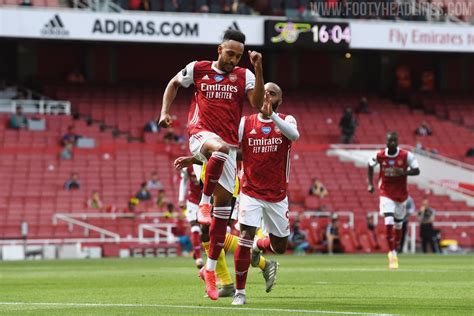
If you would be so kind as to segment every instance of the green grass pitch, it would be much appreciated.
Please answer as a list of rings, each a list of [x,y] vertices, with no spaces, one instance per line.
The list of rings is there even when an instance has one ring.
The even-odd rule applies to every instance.
[[[276,285],[271,293],[265,293],[262,275],[255,269],[251,268],[247,285],[247,304],[243,308],[231,306],[231,298],[223,298],[216,302],[203,297],[205,287],[199,279],[191,258],[152,258],[57,261],[0,262],[0,315],[234,315],[361,315],[365,314],[430,315],[474,315],[474,256],[400,255],[400,270],[388,271],[386,255],[310,255],[301,257],[288,255],[275,257],[280,263]],[[233,259],[228,255],[227,260],[233,275]]]

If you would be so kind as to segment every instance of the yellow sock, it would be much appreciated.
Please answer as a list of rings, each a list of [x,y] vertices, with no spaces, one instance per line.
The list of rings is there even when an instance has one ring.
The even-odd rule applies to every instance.
[[[234,235],[227,233],[225,237],[224,247],[223,248],[225,252],[226,253],[228,253],[230,250],[231,253],[235,252],[238,242],[238,237]]]
[[[217,261],[216,270],[217,277],[220,279],[221,283],[222,286],[226,285],[231,284],[233,283],[229,272],[227,266],[226,262],[226,258],[224,250],[221,250],[221,252]]]
[[[221,250],[221,252],[218,258],[216,268],[216,273],[218,278],[219,278],[221,285],[225,285],[232,284],[233,283],[229,272],[227,267],[225,254],[224,250]],[[207,254],[208,254],[209,248],[209,242],[202,242],[203,247],[206,253]]]
[[[261,270],[263,270],[265,268],[266,260],[263,255],[260,255],[260,257],[258,265]]]
[[[208,254],[210,242],[202,242],[202,245],[206,253],[207,254]]]

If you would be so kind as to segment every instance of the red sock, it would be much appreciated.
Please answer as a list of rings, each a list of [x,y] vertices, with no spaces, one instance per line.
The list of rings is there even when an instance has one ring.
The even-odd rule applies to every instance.
[[[395,229],[395,249],[398,249],[399,246],[401,241],[402,235],[402,229]]]
[[[269,251],[273,252],[270,245],[271,245],[270,238],[266,237],[268,238],[265,238],[257,240],[256,244],[259,249],[263,251]]]
[[[386,225],[386,236],[388,244],[390,251],[392,251],[396,250],[396,243],[393,229],[394,225]]]
[[[210,197],[214,192],[215,188],[220,178],[223,171],[224,165],[228,157],[228,155],[224,153],[220,152],[214,152],[209,159],[206,167],[205,178],[203,189],[202,193]]]
[[[196,259],[202,258],[201,257],[201,241],[200,234],[198,231],[194,231],[191,235],[191,240],[193,248],[193,253],[194,251],[193,258]]]
[[[234,259],[236,278],[236,289],[240,290],[245,289],[247,274],[250,265],[251,257],[251,250],[253,242],[252,240],[242,239],[244,238],[239,238],[237,247],[234,254]]]
[[[227,230],[227,226],[228,218],[224,219],[220,218],[214,216],[212,219],[209,231],[210,242],[209,247],[209,251],[208,256],[210,259],[217,260],[223,247],[225,241],[225,237]]]

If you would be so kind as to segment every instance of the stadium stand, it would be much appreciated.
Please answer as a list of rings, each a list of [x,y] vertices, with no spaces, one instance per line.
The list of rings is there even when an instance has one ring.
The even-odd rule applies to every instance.
[[[2,149],[0,170],[1,178],[0,214],[4,214],[0,227],[3,238],[18,238],[20,233],[20,222],[27,221],[30,225],[29,238],[67,238],[85,236],[80,228],[71,232],[65,223],[51,224],[54,213],[94,213],[85,207],[86,199],[94,189],[99,191],[105,204],[115,206],[118,212],[123,212],[129,199],[153,170],[157,170],[169,201],[177,201],[178,176],[171,166],[174,158],[187,152],[183,145],[165,143],[164,132],[144,135],[143,126],[155,114],[161,103],[161,92],[146,88],[127,89],[81,86],[49,86],[47,91],[57,98],[71,100],[73,113],[80,118],[75,120],[70,116],[46,116],[47,131],[13,131],[7,129],[8,115],[2,115],[0,144]],[[366,192],[366,170],[326,155],[327,144],[339,142],[338,119],[346,105],[356,105],[358,98],[354,95],[328,97],[289,92],[282,111],[294,114],[298,121],[302,136],[293,153],[290,198],[292,212],[317,211],[323,206],[325,211],[334,212],[348,211],[354,213],[354,227],[349,227],[347,221],[341,221],[342,243],[347,252],[385,251],[386,244],[376,244],[366,229],[365,218],[367,211],[377,211],[379,202],[375,195],[361,194]],[[439,152],[461,160],[472,133],[466,127],[416,111],[411,111],[407,106],[394,104],[390,101],[372,96],[369,100],[371,113],[358,115],[357,143],[377,144],[384,140],[386,130],[397,129],[403,142],[414,145],[419,139],[413,132],[421,120],[428,121],[434,130],[433,137],[422,140],[425,147],[435,146]],[[94,149],[75,148],[73,161],[59,161],[60,139],[69,125],[74,125],[77,134],[94,138],[97,145]],[[110,230],[124,237],[137,234],[138,224],[149,222],[141,219],[85,219],[87,223]],[[430,203],[439,211],[470,211],[465,203],[450,200],[447,196],[432,195],[410,184],[411,195],[418,204],[429,194]],[[314,250],[324,250],[322,243],[327,217],[302,216],[302,227],[309,231],[309,241]],[[188,105],[188,96],[182,94],[173,108],[179,122],[175,132],[184,135]],[[447,235],[462,240],[462,245],[472,246],[472,228],[456,227],[442,227]],[[320,178],[330,193],[324,200],[306,194],[313,177]],[[79,174],[81,189],[76,191],[65,191],[62,186],[72,171]],[[161,212],[153,203],[140,204],[139,211]],[[123,135],[143,138],[143,142],[129,142]],[[111,130],[100,128],[101,124],[126,133],[114,135]],[[377,230],[377,240],[384,240],[381,225]],[[462,221],[464,218],[452,217],[448,221]],[[394,121],[391,115],[396,115],[401,119]]]

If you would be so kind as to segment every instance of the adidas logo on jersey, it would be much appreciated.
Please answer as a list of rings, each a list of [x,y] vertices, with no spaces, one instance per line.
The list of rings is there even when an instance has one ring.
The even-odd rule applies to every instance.
[[[250,132],[251,135],[256,134],[256,130],[255,129],[251,129],[253,130]]]
[[[210,78],[209,79],[208,75],[206,75],[202,77],[202,80],[209,80]]]
[[[42,36],[43,35],[50,36],[67,36],[69,35],[69,31],[65,29],[65,27],[59,15],[55,14],[51,20],[50,19],[48,23],[46,23],[41,31]]]

